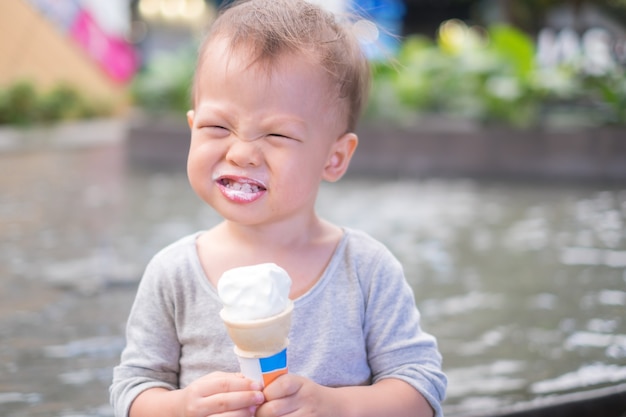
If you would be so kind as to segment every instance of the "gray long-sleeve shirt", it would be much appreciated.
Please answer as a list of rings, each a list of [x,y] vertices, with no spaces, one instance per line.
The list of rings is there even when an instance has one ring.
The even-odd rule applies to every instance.
[[[360,231],[344,229],[344,235],[323,275],[313,288],[296,300],[289,337],[288,358],[289,372],[307,377],[320,384],[333,387],[370,384],[385,378],[396,378],[407,382],[421,392],[433,407],[438,417],[442,417],[441,404],[446,390],[446,378],[441,369],[441,358],[434,338],[420,329],[420,315],[415,306],[414,296],[405,279],[400,263],[382,244]],[[117,417],[126,417],[135,397],[147,388],[162,387],[170,389],[183,388],[198,378],[213,371],[238,372],[239,368],[232,343],[218,314],[222,306],[215,289],[204,273],[197,254],[195,243],[198,233],[181,239],[159,252],[150,262],[141,281],[127,324],[127,345],[122,354],[121,363],[114,370],[110,396]]]

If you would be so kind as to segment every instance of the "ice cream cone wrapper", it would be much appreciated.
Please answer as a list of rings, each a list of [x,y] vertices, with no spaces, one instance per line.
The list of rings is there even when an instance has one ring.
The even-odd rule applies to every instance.
[[[263,387],[268,385],[281,375],[288,373],[287,358],[287,347],[272,356],[264,357],[247,356],[245,352],[241,351],[235,346],[235,352],[239,361],[241,373],[246,377],[261,384]]]

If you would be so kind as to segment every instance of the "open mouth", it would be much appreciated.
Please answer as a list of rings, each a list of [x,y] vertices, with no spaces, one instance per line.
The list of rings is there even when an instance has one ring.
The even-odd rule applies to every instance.
[[[267,189],[265,185],[258,181],[246,178],[223,176],[217,179],[216,182],[222,193],[228,200],[238,203],[247,203],[255,201],[263,196]]]

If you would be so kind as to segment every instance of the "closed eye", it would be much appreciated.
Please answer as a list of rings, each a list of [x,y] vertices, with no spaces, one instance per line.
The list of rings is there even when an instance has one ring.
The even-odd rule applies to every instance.
[[[229,130],[225,127],[218,125],[208,125],[202,126],[201,124],[200,129],[201,130],[208,134],[212,136],[219,137],[224,137],[229,135]]]
[[[277,133],[272,133],[267,136],[279,139],[291,140],[300,142],[300,140],[298,138],[291,136],[283,134]]]

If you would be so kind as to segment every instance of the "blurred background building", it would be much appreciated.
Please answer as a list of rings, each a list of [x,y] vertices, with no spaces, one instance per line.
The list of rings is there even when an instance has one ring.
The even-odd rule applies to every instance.
[[[87,95],[99,98],[118,105],[124,100],[126,84],[130,81],[138,67],[138,57],[127,37],[130,27],[130,10],[126,0],[101,1],[89,0],[19,0],[0,3],[0,25],[3,35],[0,39],[0,87],[27,80],[40,88],[48,89],[60,84],[72,85]]]

